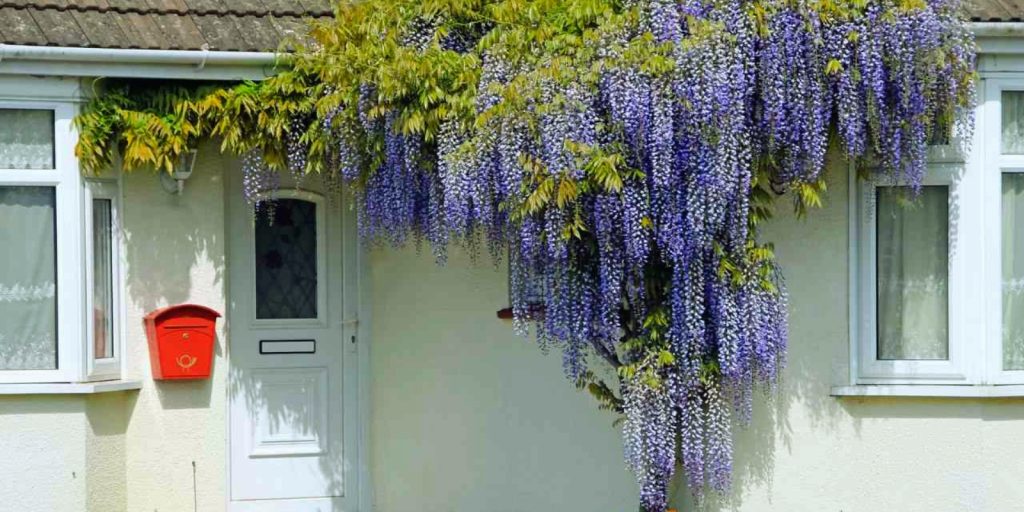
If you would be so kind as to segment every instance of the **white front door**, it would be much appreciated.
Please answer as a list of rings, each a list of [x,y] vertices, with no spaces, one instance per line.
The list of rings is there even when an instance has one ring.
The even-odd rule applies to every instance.
[[[229,178],[229,366],[230,501],[232,511],[356,511],[358,474],[356,315],[358,311],[355,234],[348,207],[325,200],[314,176],[304,180],[301,189],[282,189],[272,194],[275,199],[256,210],[243,199],[239,176]]]

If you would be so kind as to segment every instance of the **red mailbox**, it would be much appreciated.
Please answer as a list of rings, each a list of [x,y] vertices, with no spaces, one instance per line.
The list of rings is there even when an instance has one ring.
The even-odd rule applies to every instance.
[[[213,359],[216,319],[222,315],[207,307],[190,304],[183,304],[156,310],[146,315],[145,320],[153,377],[158,380],[171,379],[201,379],[210,377]]]

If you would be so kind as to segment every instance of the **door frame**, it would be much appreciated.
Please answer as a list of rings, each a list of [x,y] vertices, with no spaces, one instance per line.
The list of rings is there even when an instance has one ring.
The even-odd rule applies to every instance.
[[[366,248],[358,233],[356,220],[355,197],[347,187],[341,194],[340,203],[336,212],[330,212],[332,208],[326,200],[323,204],[326,214],[342,214],[342,249],[346,257],[351,258],[356,280],[353,296],[357,302],[357,320],[351,331],[355,337],[356,377],[356,448],[358,465],[355,469],[358,512],[373,512],[371,473],[369,469],[370,421],[370,349],[372,317],[369,305],[371,297],[369,265]],[[226,266],[231,264],[233,258],[230,237],[232,216],[249,213],[234,211],[232,205],[236,204],[229,194],[242,194],[241,178],[242,170],[240,164],[226,172],[223,203],[224,207],[225,287],[225,297],[228,305],[225,317],[225,359],[227,366],[225,380],[225,400],[223,414],[225,429],[225,442],[224,498],[225,510],[232,511],[231,488],[231,412],[230,381],[233,368],[230,302],[235,290],[230,278],[231,272]],[[260,191],[259,196],[275,196],[279,191],[290,197],[309,197],[321,194],[302,190],[301,186],[276,191]]]

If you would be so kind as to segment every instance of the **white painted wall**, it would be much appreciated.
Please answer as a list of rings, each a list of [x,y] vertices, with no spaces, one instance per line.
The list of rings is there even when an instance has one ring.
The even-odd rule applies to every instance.
[[[78,396],[0,396],[0,489],[0,510],[44,510],[65,511],[80,510],[85,502],[87,471],[85,398]]]
[[[0,511],[113,512],[125,510],[125,393],[113,393],[93,396],[77,395],[0,395]]]
[[[620,438],[612,415],[598,411],[589,396],[578,392],[562,374],[560,354],[543,355],[534,343],[513,333],[511,322],[497,319],[495,313],[507,303],[506,267],[495,268],[486,257],[475,265],[462,253],[454,252],[446,268],[437,267],[428,252],[381,250],[371,254],[372,311],[370,464],[377,512],[489,511],[494,512],[554,511],[627,511],[635,509],[635,487],[623,464]]]
[[[168,195],[154,174],[140,170],[124,177],[124,229],[126,233],[128,264],[126,274],[128,321],[127,339],[128,377],[144,379],[143,389],[132,394],[127,407],[128,423],[126,434],[126,510],[152,512],[219,511],[226,505],[227,374],[225,320],[219,320],[212,377],[208,380],[186,381],[152,381],[148,355],[149,351],[141,319],[148,311],[171,304],[192,303],[208,306],[222,313],[226,311],[224,220],[224,173],[238,170],[236,161],[220,156],[216,144],[201,145],[195,169],[181,196]]]
[[[205,305],[222,312],[226,310],[223,173],[237,170],[237,161],[220,156],[215,144],[202,146],[194,174],[180,198],[164,192],[156,175],[142,171],[124,176],[122,218],[127,242],[125,276],[127,309],[126,378],[143,380],[142,390],[91,395],[50,395],[0,396],[0,512],[110,512],[133,511],[155,512],[222,511],[226,503],[226,392],[225,323],[220,320],[212,379],[199,381],[157,382],[151,379],[148,348],[142,320],[147,312],[166,305],[189,302]]]
[[[637,488],[622,463],[621,439],[610,414],[597,411],[590,396],[576,391],[563,376],[559,354],[544,355],[531,341],[513,335],[510,324],[494,317],[506,301],[506,277],[485,258],[475,264],[456,250],[445,268],[437,267],[429,254],[408,250],[381,249],[370,253],[372,333],[369,459],[377,512],[634,511]],[[707,503],[706,509],[751,511],[842,510],[1012,511],[1021,508],[1024,490],[1017,481],[1024,470],[1024,399],[837,399],[829,396],[830,385],[845,383],[847,359],[847,234],[846,175],[841,165],[831,169],[827,206],[803,221],[784,214],[765,231],[765,238],[775,241],[791,295],[791,344],[784,382],[773,404],[758,403],[751,427],[737,434],[736,486],[732,494]],[[226,365],[223,321],[212,380],[192,383],[155,383],[149,379],[148,351],[140,321],[145,312],[168,303],[195,302],[225,311],[224,193],[222,173],[237,171],[237,163],[207,145],[181,199],[165,194],[152,174],[141,172],[126,177],[124,213],[127,234],[128,376],[146,380],[141,391],[91,396],[0,396],[0,510],[141,512],[221,511],[226,503]],[[692,510],[685,488],[675,488],[675,500],[683,510]]]
[[[383,250],[372,253],[373,310],[371,460],[377,512],[520,511],[636,511],[636,486],[622,464],[621,440],[609,414],[598,412],[588,394],[576,391],[562,376],[559,354],[542,355],[536,345],[511,333],[511,324],[495,319],[494,312],[506,302],[505,274],[485,260],[475,265],[456,252],[446,269],[434,266],[431,256],[410,251]],[[707,501],[703,510],[876,512],[881,510],[974,511],[1017,511],[1024,502],[1024,487],[1016,482],[1024,470],[1024,399],[838,399],[829,396],[830,387],[848,380],[847,176],[844,164],[830,166],[828,203],[804,220],[795,219],[780,201],[781,215],[764,232],[765,239],[773,241],[786,274],[791,304],[789,362],[780,391],[772,403],[757,402],[751,427],[738,431],[734,492]],[[677,483],[672,500],[682,511],[695,510],[688,491]]]

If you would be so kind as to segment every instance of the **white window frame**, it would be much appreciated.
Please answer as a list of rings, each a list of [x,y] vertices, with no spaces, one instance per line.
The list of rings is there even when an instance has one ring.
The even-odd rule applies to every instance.
[[[120,188],[117,180],[109,179],[87,179],[83,191],[85,197],[84,201],[85,241],[86,249],[84,253],[83,265],[86,271],[85,306],[87,328],[85,342],[86,346],[85,379],[91,381],[117,379],[121,376],[124,348],[124,314],[125,308],[123,295],[124,283],[121,273],[123,266],[123,239],[121,230],[120,207]],[[93,292],[95,281],[93,259],[95,255],[93,244],[94,230],[92,204],[94,199],[105,199],[111,202],[111,253],[113,325],[112,330],[112,339],[113,357],[101,359],[95,358],[95,322],[93,298]]]
[[[850,177],[851,209],[851,285],[855,293],[851,305],[851,382],[855,388],[834,388],[833,393],[841,395],[970,396],[1024,396],[1024,370],[1003,371],[1002,328],[1002,173],[1024,173],[1024,155],[1005,155],[1001,154],[1003,91],[1024,91],[1024,73],[982,74],[975,120],[975,133],[969,154],[964,159],[949,147],[933,148],[927,184],[950,183],[949,362],[881,361],[876,360],[875,259],[874,188],[880,184],[857,179],[853,170]],[[857,391],[857,385],[880,388],[878,392]],[[959,384],[963,391],[954,391]]]
[[[0,370],[0,384],[72,383],[120,378],[123,364],[124,314],[120,259],[114,260],[115,288],[115,363],[108,360],[94,362],[92,356],[91,283],[91,242],[91,197],[95,194],[112,194],[113,217],[119,215],[116,184],[111,189],[110,182],[87,187],[74,152],[77,136],[73,121],[78,109],[77,103],[69,101],[25,101],[0,99],[0,109],[35,109],[52,111],[54,115],[54,169],[0,169],[0,186],[46,186],[55,189],[56,297],[57,368],[42,370]],[[121,239],[117,233],[114,251],[121,258]]]
[[[859,183],[858,214],[857,218],[859,235],[858,261],[860,269],[858,288],[861,315],[858,352],[859,364],[858,383],[963,383],[968,380],[969,368],[967,333],[964,328],[968,306],[965,302],[969,285],[967,281],[969,271],[965,254],[965,237],[951,235],[962,230],[955,202],[961,193],[962,164],[934,164],[929,167],[928,175],[923,182],[924,186],[939,185],[948,187],[949,198],[950,224],[948,283],[948,360],[882,360],[877,358],[877,231],[876,196],[878,188],[903,185],[882,179],[876,180],[863,180]]]
[[[57,368],[45,370],[0,370],[0,381],[7,383],[53,382],[71,382],[81,380],[84,329],[82,284],[84,280],[81,263],[82,239],[80,226],[82,207],[81,180],[76,158],[73,151],[75,136],[72,120],[75,112],[73,105],[65,103],[27,102],[5,102],[0,102],[0,109],[31,109],[50,110],[54,112],[54,169],[0,169],[0,186],[45,186],[54,188],[56,208],[55,217],[56,238]]]
[[[980,147],[981,151],[980,172],[985,178],[985,195],[988,199],[984,205],[985,225],[984,230],[988,251],[985,262],[986,268],[991,269],[985,279],[987,286],[986,336],[989,348],[986,364],[986,373],[990,383],[998,385],[1024,383],[1024,370],[1003,370],[1002,301],[1002,174],[1007,173],[1024,173],[1024,155],[1002,155],[1002,95],[1004,91],[1024,91],[1024,76],[1019,76],[987,78],[984,82],[983,95],[979,115]]]

